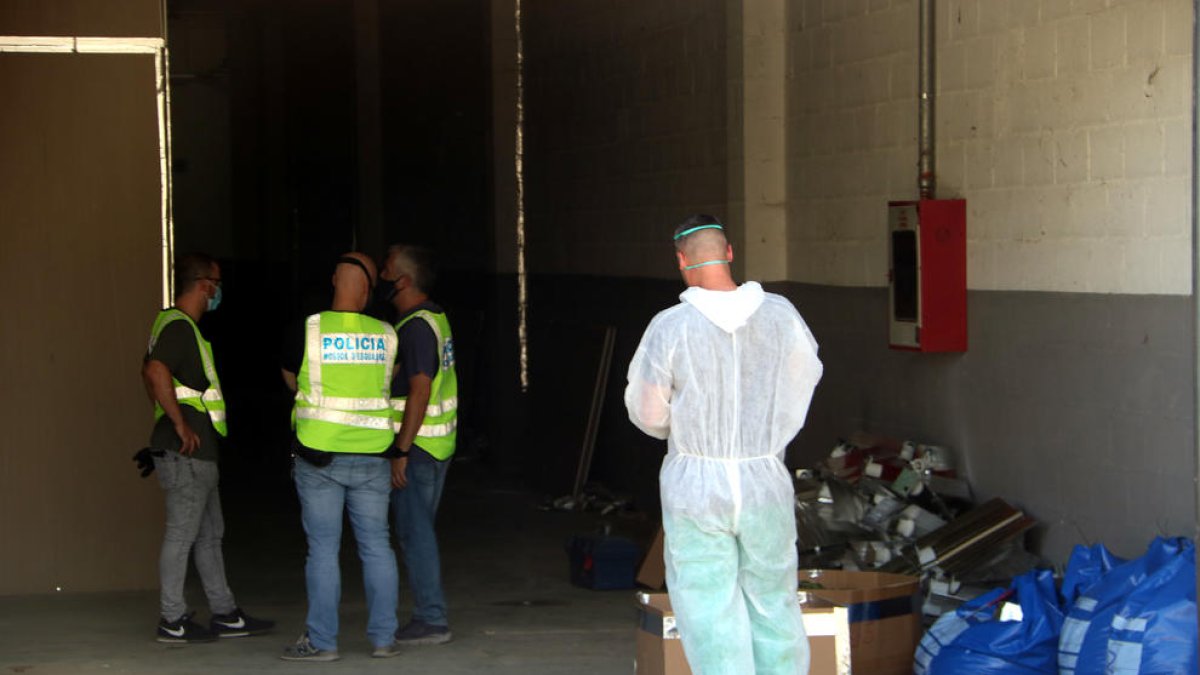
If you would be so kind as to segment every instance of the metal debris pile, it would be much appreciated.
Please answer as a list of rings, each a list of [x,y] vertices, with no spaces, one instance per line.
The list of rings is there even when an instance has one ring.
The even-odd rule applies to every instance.
[[[795,478],[798,545],[801,568],[871,570],[920,576],[926,591],[923,613],[934,618],[990,588],[1032,569],[1040,560],[1024,549],[1024,533],[1037,524],[1032,518],[998,497],[976,506],[969,483],[958,473],[953,455],[947,448],[859,433],[838,443],[829,456],[812,469],[797,470]]]
[[[548,498],[539,506],[539,510],[548,511],[565,511],[598,512],[603,516],[608,516],[613,514],[622,515],[633,512],[633,499],[628,495],[618,494],[611,491],[599,483],[589,483],[578,494],[561,496],[553,499]]]

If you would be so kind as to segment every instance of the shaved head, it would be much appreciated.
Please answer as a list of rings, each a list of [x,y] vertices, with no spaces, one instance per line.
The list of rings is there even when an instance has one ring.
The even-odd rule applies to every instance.
[[[695,214],[688,217],[675,228],[674,237],[675,250],[682,253],[690,260],[706,260],[724,257],[728,242],[719,220],[713,216],[706,214]],[[719,227],[704,227],[716,225]]]
[[[729,243],[722,231],[717,229],[706,229],[697,231],[682,238],[676,242],[676,249],[684,254],[689,260],[698,261],[724,258]]]
[[[368,304],[371,292],[377,278],[377,267],[370,257],[357,251],[344,254],[338,259],[332,279],[334,290],[333,310],[339,311],[361,312]]]
[[[378,275],[375,263],[369,256],[359,252],[348,252],[341,256],[335,269],[335,285],[337,285],[344,276],[346,284],[356,277],[361,280],[364,275],[368,288],[374,285]]]

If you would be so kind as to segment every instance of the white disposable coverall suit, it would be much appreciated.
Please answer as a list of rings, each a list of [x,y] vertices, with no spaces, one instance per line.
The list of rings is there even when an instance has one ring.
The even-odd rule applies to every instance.
[[[782,296],[765,293],[757,282],[748,282],[730,292],[691,287],[679,296],[683,302],[658,314],[649,325],[629,367],[625,401],[632,423],[651,436],[668,440],[668,452],[660,472],[667,582],[685,652],[696,675],[794,674],[808,671],[809,651],[797,597],[797,561],[793,484],[783,461],[787,444],[801,429],[822,370],[814,338],[796,309]]]

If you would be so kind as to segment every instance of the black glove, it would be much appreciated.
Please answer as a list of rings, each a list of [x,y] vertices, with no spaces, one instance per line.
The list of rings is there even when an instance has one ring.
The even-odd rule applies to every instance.
[[[140,450],[132,457],[133,461],[137,462],[137,468],[140,472],[142,478],[148,477],[155,469],[154,457],[160,457],[164,455],[163,450],[154,450],[148,447]]]

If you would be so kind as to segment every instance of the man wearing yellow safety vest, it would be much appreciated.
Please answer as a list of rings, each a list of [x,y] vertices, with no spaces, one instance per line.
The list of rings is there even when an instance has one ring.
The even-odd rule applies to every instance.
[[[219,637],[238,637],[267,632],[274,622],[249,617],[238,608],[226,580],[222,550],[223,520],[218,490],[218,436],[226,436],[225,406],[210,346],[196,324],[206,311],[215,310],[221,301],[221,269],[207,254],[182,255],[175,263],[175,305],[160,312],[153,325],[142,372],[143,381],[155,408],[155,421],[149,448],[139,453],[139,464],[147,467],[144,476],[156,468],[166,502],[166,528],[160,556],[160,617],[156,640],[171,643],[211,641]],[[192,553],[212,613],[208,629],[192,621],[183,596],[189,554]]]
[[[388,250],[379,290],[380,299],[391,303],[398,312],[399,367],[392,388],[396,442],[402,457],[393,461],[391,502],[395,528],[408,571],[414,607],[412,618],[395,636],[401,645],[440,644],[451,640],[441,579],[439,551],[434,524],[450,460],[455,451],[457,419],[457,381],[452,333],[444,311],[428,298],[434,279],[431,252],[418,246],[395,245]]]
[[[348,512],[362,566],[368,613],[367,634],[374,648],[372,656],[382,658],[396,656],[398,570],[388,531],[388,503],[391,486],[391,458],[396,454],[389,396],[397,349],[396,333],[390,325],[361,313],[369,301],[377,276],[374,262],[364,254],[355,252],[339,257],[333,277],[334,296],[331,310],[309,316],[305,322],[303,346],[287,356],[282,376],[295,393],[294,479],[302,509],[302,523],[307,536],[308,552],[305,569],[308,604],[305,633],[280,655],[285,661],[337,661],[338,609],[341,587],[339,556],[344,509]]]

